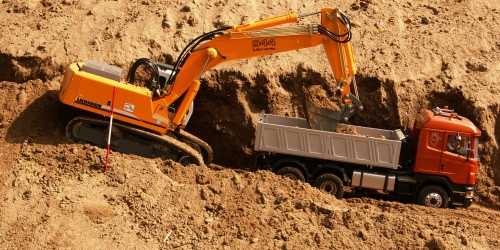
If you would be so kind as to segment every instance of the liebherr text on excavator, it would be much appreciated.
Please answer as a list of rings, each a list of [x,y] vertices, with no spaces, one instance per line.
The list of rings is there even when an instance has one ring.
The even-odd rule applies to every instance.
[[[335,113],[335,120],[342,121],[348,119],[353,113],[362,108],[356,91],[354,77],[356,70],[351,44],[351,26],[347,17],[337,8],[324,8],[318,11],[304,14],[288,14],[265,19],[247,24],[224,27],[204,34],[191,41],[179,55],[173,66],[143,58],[136,61],[130,68],[126,78],[122,78],[122,68],[91,60],[71,64],[64,76],[59,95],[60,100],[64,103],[94,114],[77,117],[70,121],[66,129],[67,136],[73,141],[85,141],[100,146],[106,146],[109,123],[108,118],[110,114],[112,98],[114,92],[114,121],[111,133],[111,149],[122,152],[149,157],[160,157],[177,161],[183,164],[200,164],[209,163],[212,158],[212,150],[209,145],[184,130],[193,112],[193,102],[200,87],[200,79],[203,73],[217,65],[227,61],[273,54],[322,45],[335,77],[332,81],[339,85],[344,103],[341,110]],[[142,66],[151,67],[154,77],[148,86],[136,85],[136,70]],[[304,24],[285,25],[298,22],[299,19],[314,15],[320,15],[320,24]]]

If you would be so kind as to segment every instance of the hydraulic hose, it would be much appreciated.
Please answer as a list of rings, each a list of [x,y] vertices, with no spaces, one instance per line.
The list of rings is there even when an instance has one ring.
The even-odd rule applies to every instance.
[[[153,71],[154,76],[153,81],[150,87],[150,90],[156,93],[156,92],[159,88],[158,86],[160,82],[160,77],[158,67],[156,63],[150,59],[146,58],[141,58],[134,62],[134,63],[129,70],[127,77],[127,79],[129,83],[134,84],[135,78],[135,74],[139,66],[143,65],[147,65],[150,66]]]
[[[197,47],[203,41],[212,39],[217,35],[221,34],[224,31],[228,29],[233,28],[232,26],[226,26],[219,29],[209,32],[198,37],[192,40],[183,50],[180,54],[174,66],[173,72],[177,72],[179,68],[183,65],[189,56],[193,49]],[[168,80],[167,81],[168,84],[172,84],[175,79],[176,74],[171,74]]]

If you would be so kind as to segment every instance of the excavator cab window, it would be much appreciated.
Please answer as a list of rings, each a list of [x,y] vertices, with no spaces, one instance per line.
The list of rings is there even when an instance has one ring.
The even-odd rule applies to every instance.
[[[167,64],[159,62],[155,63],[157,64],[159,73],[159,88],[165,91],[168,91],[168,88],[171,86],[166,82],[170,79],[171,75],[175,76],[176,75],[176,71],[174,71],[174,66],[172,65]]]
[[[160,89],[164,89],[165,85],[167,80],[166,77],[165,77],[161,75],[160,75],[159,79],[159,83]]]

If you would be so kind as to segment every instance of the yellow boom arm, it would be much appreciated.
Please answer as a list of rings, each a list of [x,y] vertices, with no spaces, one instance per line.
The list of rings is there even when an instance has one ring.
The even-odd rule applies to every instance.
[[[176,101],[179,97],[184,96],[168,128],[172,130],[182,123],[185,115],[200,86],[200,78],[203,73],[223,62],[278,53],[316,46],[322,43],[336,81],[340,87],[345,103],[351,103],[354,97],[346,98],[350,92],[350,84],[354,82],[353,76],[357,73],[350,40],[350,24],[346,16],[336,8],[324,8],[320,11],[303,15],[289,14],[258,21],[248,24],[225,28],[202,35],[193,41],[181,54],[175,66],[174,73],[168,83],[169,88],[163,90],[163,94],[153,102],[153,106],[167,107]],[[288,23],[297,23],[297,19],[314,14],[321,14],[321,25],[313,25],[279,26]]]

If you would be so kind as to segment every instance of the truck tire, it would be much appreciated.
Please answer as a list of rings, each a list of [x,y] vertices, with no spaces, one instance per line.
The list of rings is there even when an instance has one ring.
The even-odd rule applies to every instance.
[[[442,187],[435,185],[431,185],[424,187],[420,192],[418,196],[418,204],[425,206],[439,208],[447,208],[448,206],[448,194]]]
[[[288,166],[280,169],[276,172],[276,174],[289,178],[293,180],[298,180],[301,182],[305,182],[305,178],[301,170],[297,168],[292,166]]]
[[[465,208],[469,208],[472,204],[472,202],[467,202],[469,203],[464,203],[462,207]]]
[[[325,192],[334,196],[338,199],[342,198],[344,192],[343,189],[343,184],[339,177],[333,174],[321,174],[314,182],[314,187],[315,187]]]

